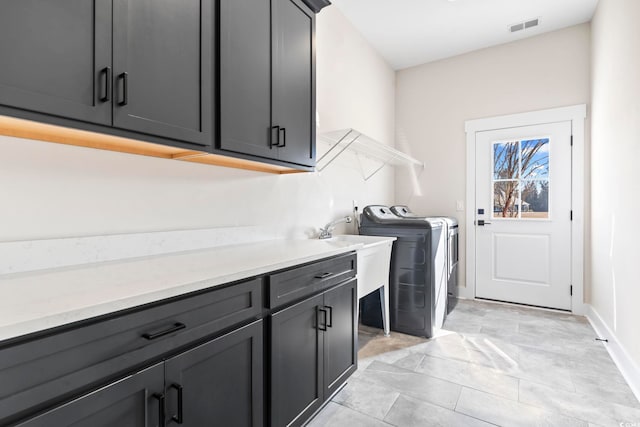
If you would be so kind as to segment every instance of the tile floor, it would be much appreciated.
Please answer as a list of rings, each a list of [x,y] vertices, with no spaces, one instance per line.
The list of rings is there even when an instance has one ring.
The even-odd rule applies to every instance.
[[[340,393],[308,424],[312,427],[329,426],[359,427],[392,426],[533,426],[640,427],[640,405],[602,345],[594,340],[595,333],[585,318],[566,314],[485,302],[461,300],[446,322],[445,331],[434,339],[430,340],[393,333],[391,337],[384,337],[379,330],[362,327],[360,333],[359,369]]]

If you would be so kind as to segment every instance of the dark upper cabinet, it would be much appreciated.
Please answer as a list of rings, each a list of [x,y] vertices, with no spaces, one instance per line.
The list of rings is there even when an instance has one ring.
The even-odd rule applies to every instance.
[[[263,321],[258,321],[240,329],[206,343],[166,361],[166,379],[167,419],[187,427],[200,427],[209,425],[232,426],[263,426]]]
[[[0,13],[0,57],[2,61],[0,68],[0,105],[105,125],[111,125],[110,81],[111,53],[111,0],[59,0],[53,1],[31,0],[9,0],[2,2]]]
[[[301,0],[272,0],[273,27],[272,46],[273,64],[272,91],[273,125],[278,127],[278,160],[310,166],[315,165],[315,53],[314,49],[315,15]]]
[[[0,57],[4,59],[0,71],[0,113],[12,116],[216,154],[224,154],[307,170],[315,166],[315,17],[318,4],[305,0],[7,0],[0,7]]]
[[[357,322],[356,310],[357,296],[356,281],[355,279],[344,285],[329,291],[325,294],[324,305],[328,311],[327,332],[324,336],[324,398],[327,399],[337,391],[351,374],[357,369]]]
[[[220,149],[269,158],[278,153],[272,149],[269,144],[271,121],[271,47],[270,0],[220,0],[219,49],[220,106],[219,113]]]
[[[114,126],[121,128],[209,146],[212,137],[213,107],[212,99],[214,29],[215,21],[213,0],[114,0],[113,30]]]
[[[40,427],[63,426],[86,427],[156,427],[161,425],[161,419],[163,412],[164,364],[160,363],[130,376],[47,411],[40,415],[23,422],[17,424],[16,427]]]
[[[219,79],[220,95],[219,118],[219,149],[262,157],[305,166],[315,166],[315,49],[314,45],[315,15],[301,0],[221,0],[219,37],[220,67]]]

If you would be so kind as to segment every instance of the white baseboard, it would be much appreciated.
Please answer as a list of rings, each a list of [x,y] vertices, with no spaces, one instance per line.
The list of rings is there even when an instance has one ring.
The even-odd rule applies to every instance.
[[[591,305],[585,305],[587,307],[586,312],[586,316],[599,337],[607,339],[609,341],[604,343],[605,347],[632,390],[638,400],[640,401],[640,369],[633,359],[629,355],[612,330],[607,325]]]

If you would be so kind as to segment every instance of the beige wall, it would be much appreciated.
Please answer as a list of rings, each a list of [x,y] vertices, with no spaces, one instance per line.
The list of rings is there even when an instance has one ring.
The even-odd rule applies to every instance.
[[[270,225],[286,236],[304,236],[334,217],[351,212],[351,201],[388,203],[393,201],[393,174],[388,169],[365,184],[356,166],[348,163],[354,160],[348,156],[322,173],[281,176],[164,160],[4,137],[0,137],[0,241],[22,240],[163,230],[188,229],[240,225]],[[363,39],[334,6],[320,12],[317,22],[317,105],[321,128],[328,130],[350,126],[356,127],[382,141],[392,144],[394,136],[394,107],[395,73]]]
[[[403,70],[397,73],[396,100],[396,146],[409,152],[426,163],[425,171],[418,177],[416,185],[408,185],[399,172],[396,187],[396,202],[409,205],[414,211],[429,214],[456,216],[462,225],[461,242],[465,237],[464,221],[465,213],[456,211],[456,201],[466,201],[466,144],[464,124],[467,120],[578,104],[589,103],[590,31],[589,24],[583,24],[558,31]],[[464,245],[461,246],[462,276],[461,282],[464,287]]]
[[[640,28],[636,22],[640,14],[640,3],[636,0],[600,0],[592,25],[592,179],[591,183],[592,191],[592,305],[638,365],[640,365],[640,334],[637,329],[640,324],[640,289],[638,269],[640,233],[638,225],[638,215],[640,204],[637,177],[640,154]]]

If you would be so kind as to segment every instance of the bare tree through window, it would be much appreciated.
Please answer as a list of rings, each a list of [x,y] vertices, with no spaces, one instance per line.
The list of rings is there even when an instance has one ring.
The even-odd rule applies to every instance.
[[[548,218],[549,162],[549,138],[506,142],[499,142],[494,144],[494,177],[494,217],[511,218]]]

